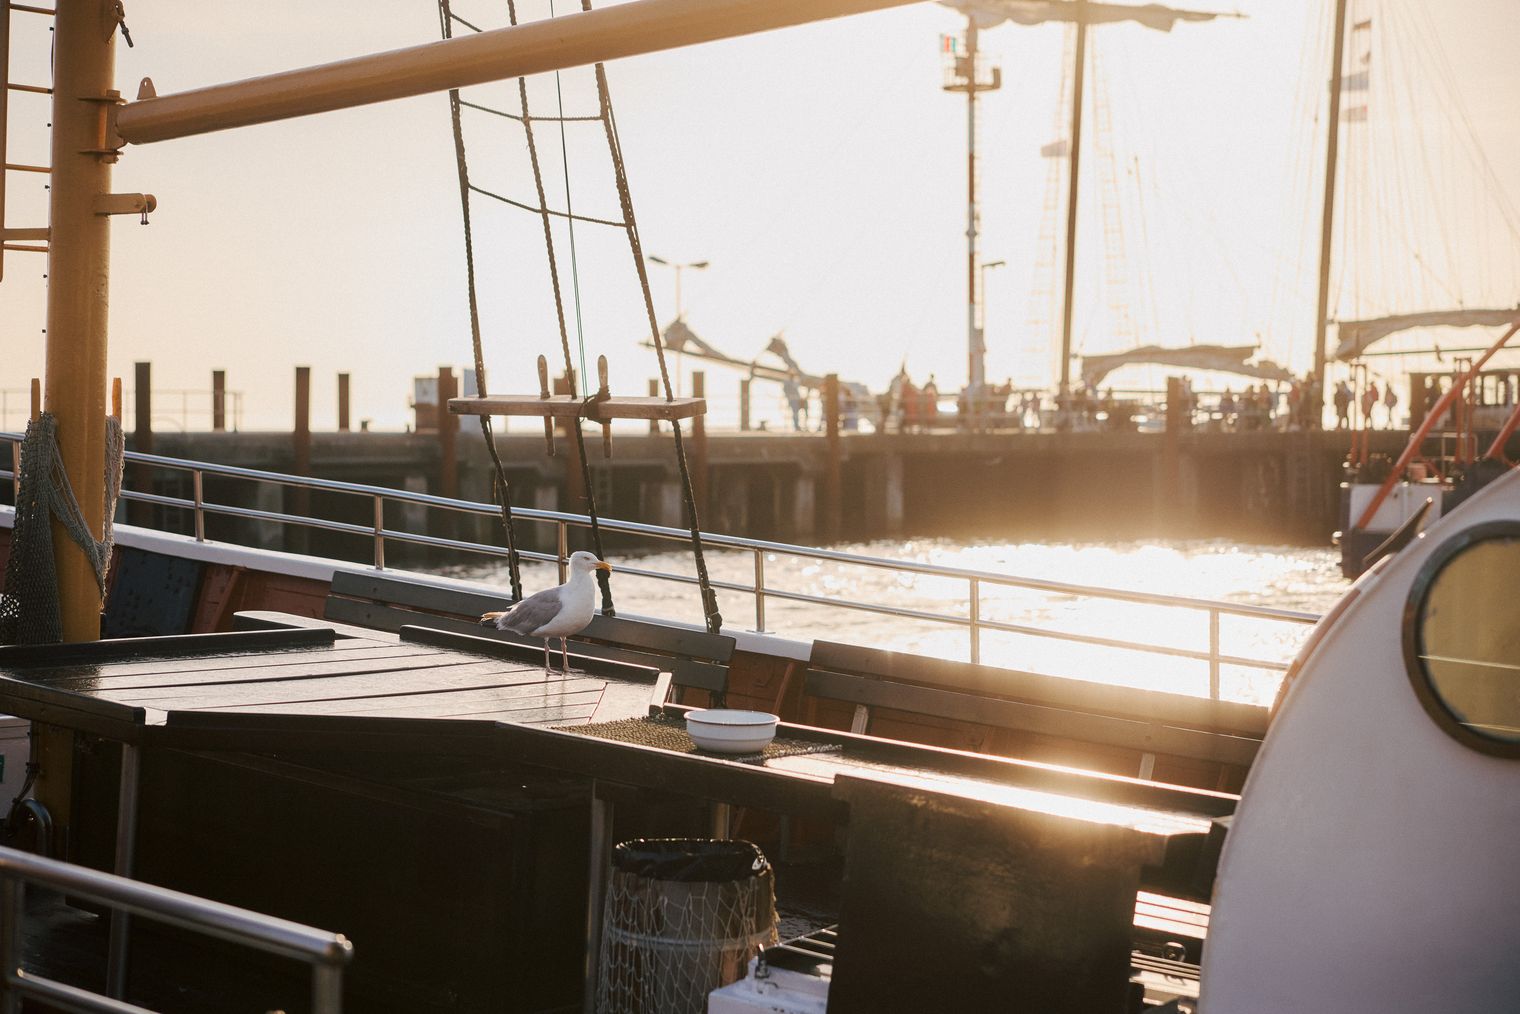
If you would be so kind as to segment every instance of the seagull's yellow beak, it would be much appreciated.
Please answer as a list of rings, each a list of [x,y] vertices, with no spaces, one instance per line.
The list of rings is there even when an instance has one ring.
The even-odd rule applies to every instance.
[[[604,561],[598,561],[595,565],[595,569],[602,570],[602,571],[611,572],[613,568],[610,564]]]

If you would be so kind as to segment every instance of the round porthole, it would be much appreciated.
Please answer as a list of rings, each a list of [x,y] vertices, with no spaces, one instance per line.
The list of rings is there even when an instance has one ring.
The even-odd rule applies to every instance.
[[[1409,677],[1424,707],[1444,730],[1473,749],[1506,757],[1520,757],[1520,522],[1491,522],[1471,527],[1439,547],[1428,559],[1413,586],[1404,614],[1404,651]]]

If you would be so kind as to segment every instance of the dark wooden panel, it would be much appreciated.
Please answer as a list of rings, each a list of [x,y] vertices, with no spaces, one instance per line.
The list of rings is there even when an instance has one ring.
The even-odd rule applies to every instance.
[[[487,655],[541,665],[543,657],[542,640],[529,638],[520,643],[512,633],[477,627],[478,633],[465,634],[421,626],[407,625],[398,632],[403,641],[443,648],[453,651]],[[672,660],[654,656],[636,655],[578,641],[571,638],[570,666],[598,675],[652,684],[659,672],[661,664],[669,664]],[[551,658],[557,661],[560,656],[556,645],[551,645]]]
[[[1141,866],[1159,859],[1161,841],[1127,828],[967,800],[955,795],[840,776],[837,791],[851,807],[839,933],[828,1006],[831,1014],[875,1014],[882,1011],[953,1011],[977,1014],[1025,1011],[1043,1014],[1085,1014],[1128,1011],[1132,919]]]
[[[377,575],[339,572],[334,575],[332,588],[337,600],[330,600],[328,615],[339,619],[348,608],[340,606],[335,613],[332,608],[343,598],[374,600],[384,604],[473,619],[486,612],[506,608],[511,604],[506,597],[455,589],[449,589]],[[660,654],[671,654],[696,659],[725,662],[731,657],[736,642],[731,636],[617,617],[596,615],[581,636]],[[424,623],[434,627],[430,617]]]
[[[232,629],[236,631],[257,630],[325,628],[333,629],[339,639],[354,637],[370,639],[387,639],[386,633],[345,624],[273,610],[249,610],[233,613]]]
[[[169,747],[209,752],[290,750],[303,751],[319,750],[422,754],[430,756],[482,756],[492,753],[497,726],[493,720],[479,720],[391,717],[384,718],[278,713],[173,710],[167,713],[163,727],[155,730],[156,739]]]
[[[36,665],[55,666],[78,662],[103,662],[115,659],[138,659],[150,656],[176,656],[222,654],[249,651],[271,651],[331,644],[337,638],[330,627],[312,629],[244,631],[106,640],[55,645],[0,645],[0,671]]]
[[[1268,709],[1258,706],[1051,676],[825,641],[814,641],[809,667],[835,672],[863,674],[975,694],[984,694],[1149,721],[1156,720],[1198,728],[1224,730],[1262,737],[1268,725]]]
[[[127,735],[134,736],[147,719],[145,709],[102,700],[87,695],[51,688],[0,675],[0,712],[91,731],[117,738]]]
[[[436,657],[436,653],[424,649],[378,644],[363,648],[240,654],[235,655],[162,659],[139,663],[122,662],[54,667],[36,667],[18,671],[30,681],[56,686],[89,688],[120,685],[172,685],[254,678],[283,678],[311,667],[346,665],[375,668],[396,668],[412,660]]]
[[[376,574],[339,571],[333,577],[332,594],[341,597],[374,600],[387,604],[476,619],[484,612],[503,609],[510,605],[510,596],[506,594],[497,595],[443,587]]]
[[[1259,740],[1168,726],[1062,708],[978,696],[895,683],[879,679],[826,672],[809,672],[806,679],[807,692],[815,696],[993,726],[1126,747],[1147,752],[1165,753],[1248,766],[1261,745]]]
[[[317,677],[310,680],[287,680],[142,690],[104,690],[97,695],[107,701],[171,710],[195,711],[247,704],[369,698],[396,698],[460,692],[464,690],[518,689],[541,696],[569,683],[585,683],[589,681],[544,678],[543,670],[525,669],[512,672],[477,672],[448,675],[448,670],[435,669],[424,672],[365,673],[346,677]],[[603,681],[590,681],[600,687]]]
[[[367,717],[373,720],[385,720],[391,718],[516,721],[526,714],[534,721],[548,721],[561,716],[567,721],[591,717],[601,694],[600,685],[593,688],[572,693],[514,698],[470,693],[438,694],[419,699],[409,698],[374,698],[309,702],[294,704],[252,704],[217,710],[221,713]]]

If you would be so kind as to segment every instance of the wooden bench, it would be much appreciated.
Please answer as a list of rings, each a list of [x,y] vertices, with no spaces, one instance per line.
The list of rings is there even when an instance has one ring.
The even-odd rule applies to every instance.
[[[728,680],[728,664],[736,643],[733,637],[673,626],[597,614],[586,630],[570,639],[572,652],[590,657],[657,668],[662,671],[651,696],[651,708],[658,708],[673,696],[677,704],[686,689],[708,691],[714,706],[722,706]],[[447,588],[382,575],[339,571],[335,573],[323,616],[329,620],[393,633],[405,626],[418,626],[488,638],[541,649],[542,641],[478,625],[479,615],[505,606],[505,596]]]
[[[815,698],[847,702],[856,705],[850,732],[869,734],[875,710],[885,709],[1140,751],[1139,778],[1151,778],[1158,753],[1248,768],[1259,748],[1269,721],[1266,707],[1063,678],[817,640],[813,645],[804,691]]]

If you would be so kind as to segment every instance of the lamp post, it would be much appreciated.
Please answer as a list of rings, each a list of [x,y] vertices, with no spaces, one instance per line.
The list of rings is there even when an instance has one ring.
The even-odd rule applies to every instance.
[[[706,260],[682,263],[672,262],[654,255],[646,255],[646,259],[651,263],[673,269],[675,276],[675,298],[676,312],[675,319],[679,321],[683,318],[683,313],[681,295],[681,274],[684,269],[706,270],[710,262]],[[675,351],[676,361],[676,393],[679,397],[681,391],[681,368],[680,351],[678,347]]]
[[[970,409],[974,419],[980,420],[986,399],[985,356],[985,324],[986,274],[988,270],[1006,266],[1006,260],[996,260],[979,265],[979,286],[976,306],[977,316],[975,331],[975,343],[972,353],[968,381]]]

